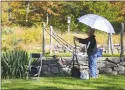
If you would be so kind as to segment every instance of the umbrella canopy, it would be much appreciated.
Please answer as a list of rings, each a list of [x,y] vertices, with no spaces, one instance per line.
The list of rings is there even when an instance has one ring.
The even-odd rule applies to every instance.
[[[101,16],[93,14],[88,14],[83,16],[82,15],[79,19],[78,17],[79,22],[83,23],[91,27],[92,28],[100,30],[105,32],[113,34],[111,33],[115,33],[115,32],[111,24],[108,20]]]

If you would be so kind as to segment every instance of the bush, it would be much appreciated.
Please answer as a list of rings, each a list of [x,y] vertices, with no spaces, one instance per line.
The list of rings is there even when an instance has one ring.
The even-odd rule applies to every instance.
[[[2,70],[3,68],[2,74],[2,78],[20,78],[25,76],[26,74],[27,69],[26,65],[28,65],[28,53],[26,51],[20,50],[13,50],[11,51],[7,51],[9,52],[2,53],[1,64],[2,62]]]
[[[25,44],[29,44],[33,42],[41,42],[41,31],[39,30],[32,30],[32,27],[31,30],[29,30],[25,31],[25,33],[22,38],[22,39]]]

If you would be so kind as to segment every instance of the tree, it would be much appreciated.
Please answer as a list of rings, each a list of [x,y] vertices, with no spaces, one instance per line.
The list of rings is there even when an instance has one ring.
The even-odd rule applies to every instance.
[[[76,2],[70,1],[32,1],[20,1],[22,2],[16,1],[17,2],[12,1],[9,6],[11,7],[12,11],[12,20],[15,24],[19,24],[25,26],[25,25],[30,26],[38,24],[40,22],[46,22],[50,25],[52,25],[57,28],[59,29],[57,30],[67,31],[67,17],[70,16],[71,18],[71,31],[76,31],[76,30],[85,32],[87,27],[86,25],[79,23],[78,24],[77,18],[78,18],[83,15],[91,13],[93,13],[104,17],[110,21],[115,29],[115,31],[119,31],[120,24],[119,23],[124,21],[125,17],[124,18],[125,12],[125,2],[121,2],[105,1],[74,1]],[[7,11],[8,7],[7,2],[3,2],[5,3],[2,3],[2,11],[3,13],[2,18],[2,22],[6,22],[7,20]],[[27,22],[25,21],[28,20]]]

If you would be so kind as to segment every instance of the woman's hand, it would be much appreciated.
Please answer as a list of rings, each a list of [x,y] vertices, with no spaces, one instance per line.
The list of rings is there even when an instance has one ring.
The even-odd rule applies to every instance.
[[[77,41],[78,41],[78,38],[75,36],[72,38]]]

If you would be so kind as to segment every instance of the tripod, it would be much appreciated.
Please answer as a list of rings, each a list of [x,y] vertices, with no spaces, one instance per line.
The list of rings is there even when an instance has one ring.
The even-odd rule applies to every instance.
[[[75,49],[74,47],[73,55],[71,63],[71,65],[73,65],[71,68],[71,71],[70,72],[72,77],[78,77],[79,79],[80,75],[80,64],[79,64],[76,52],[76,43],[74,38]],[[72,64],[72,63],[73,63],[74,64]]]
[[[74,47],[72,60],[71,61],[71,65],[74,65],[72,66],[73,68],[76,64],[80,69],[80,64],[79,64],[77,55],[76,48],[76,43],[75,39],[73,39],[75,47]]]

